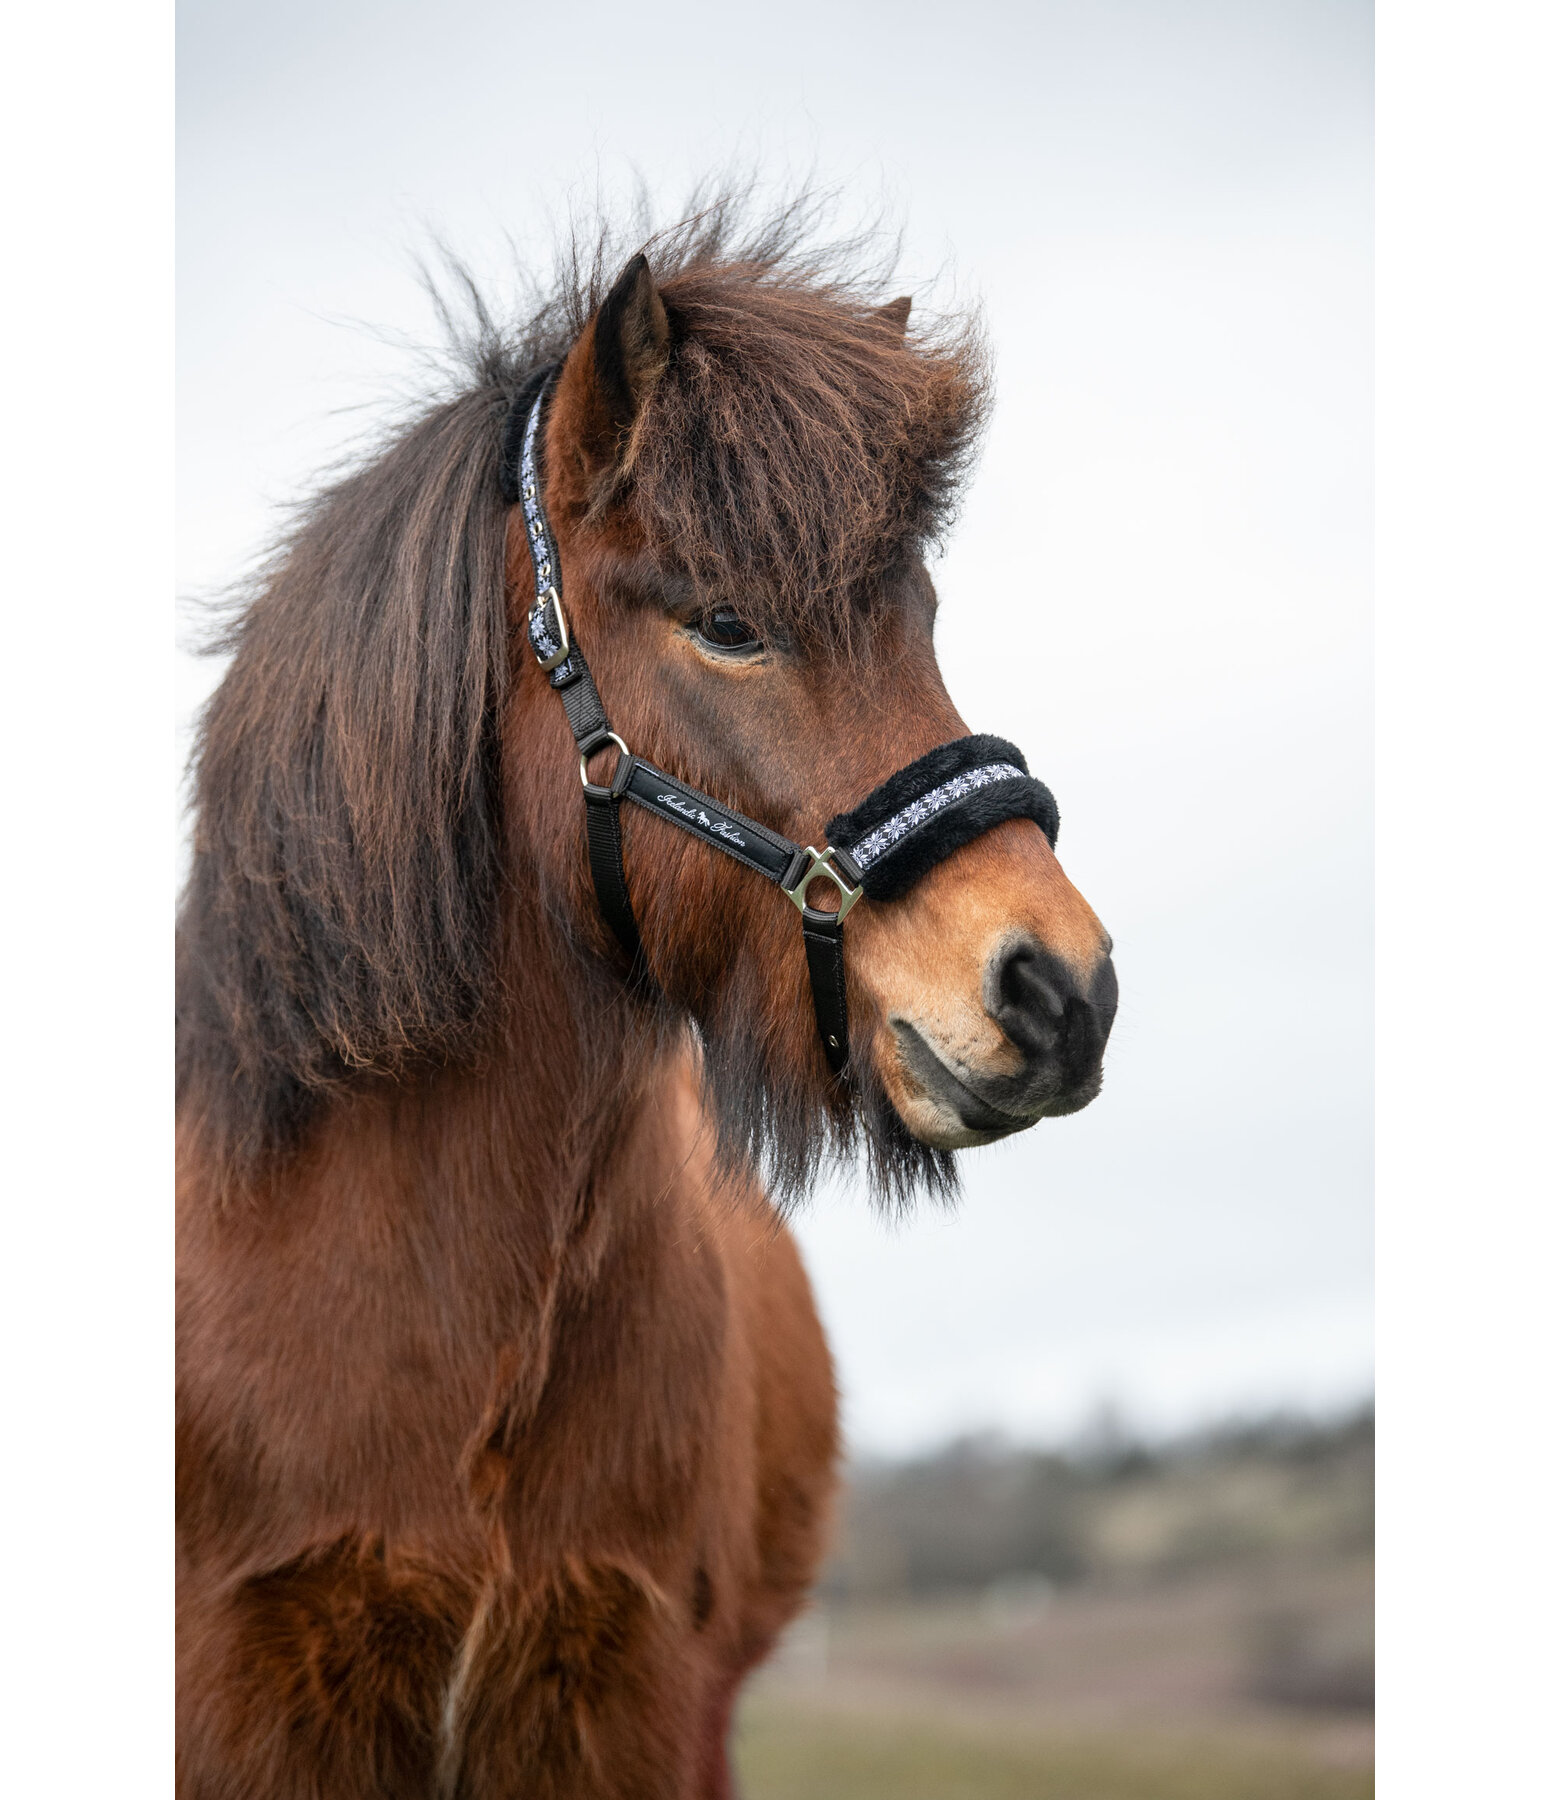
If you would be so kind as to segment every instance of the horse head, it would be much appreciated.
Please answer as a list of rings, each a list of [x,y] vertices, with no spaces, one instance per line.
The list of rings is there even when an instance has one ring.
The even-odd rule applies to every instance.
[[[615,778],[619,743],[725,807],[816,850],[834,824],[897,771],[969,732],[944,687],[932,641],[937,601],[922,553],[937,530],[982,403],[970,345],[909,337],[907,300],[876,308],[768,285],[751,272],[689,270],[658,283],[644,255],[627,267],[548,380],[538,434],[543,502],[564,579],[564,611],[615,734],[580,765],[596,791]],[[799,919],[780,890],[657,812],[623,808],[623,866],[650,980],[631,984],[638,1000],[693,1020],[723,1137],[805,1174],[818,1120],[834,1142],[861,1136],[885,1182],[942,1169],[937,1153],[990,1142],[1093,1099],[1117,996],[1108,935],[1054,856],[1050,818],[1011,817],[973,833],[894,895],[866,893],[845,924],[849,1065],[836,1080],[814,1027]],[[517,659],[506,728],[506,815],[518,856],[541,870],[546,911],[575,921],[589,954],[624,971],[627,960],[599,910],[584,849],[576,745],[545,671],[531,653]],[[513,505],[507,527],[508,622],[520,650],[536,598],[528,513]],[[832,910],[845,888],[818,880],[808,904]],[[658,794],[683,815],[698,805]],[[539,401],[531,383],[517,422]]]

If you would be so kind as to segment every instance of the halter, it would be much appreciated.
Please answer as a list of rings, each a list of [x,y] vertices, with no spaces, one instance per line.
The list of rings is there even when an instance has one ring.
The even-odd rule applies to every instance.
[[[526,630],[539,666],[559,694],[579,752],[589,860],[599,910],[631,962],[631,979],[645,984],[650,976],[624,874],[620,812],[626,799],[679,827],[775,883],[799,911],[819,1037],[830,1069],[841,1076],[849,1060],[842,922],[863,896],[882,903],[899,897],[954,851],[1006,820],[1026,817],[1039,825],[1053,848],[1058,833],[1059,813],[1049,788],[1029,775],[1023,754],[1005,739],[975,734],[940,746],[902,768],[825,827],[826,848],[803,847],[635,756],[611,726],[592,674],[570,631],[562,603],[559,551],[543,505],[538,466],[539,428],[543,404],[558,372],[558,364],[535,375],[511,407],[502,441],[501,488],[506,501],[521,503],[536,582]],[[587,774],[590,757],[611,742],[620,755],[611,783],[594,785]],[[809,888],[821,879],[839,891],[838,908],[829,912],[807,904]]]

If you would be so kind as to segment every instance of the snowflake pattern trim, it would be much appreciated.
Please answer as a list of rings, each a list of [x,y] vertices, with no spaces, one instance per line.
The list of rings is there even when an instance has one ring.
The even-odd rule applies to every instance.
[[[849,850],[849,854],[863,871],[875,863],[911,831],[942,810],[983,787],[1010,779],[1026,779],[1022,770],[1008,763],[996,763],[969,770],[927,793],[870,833]]]
[[[549,536],[549,529],[539,492],[536,464],[536,441],[543,401],[542,393],[530,409],[523,434],[519,471],[520,499],[526,523],[529,546],[535,574],[536,601],[528,616],[528,637],[541,660],[553,656],[560,647],[548,629],[546,603],[550,597],[559,598],[553,579],[554,555]],[[559,686],[571,672],[571,660],[567,660],[551,672],[551,685]]]

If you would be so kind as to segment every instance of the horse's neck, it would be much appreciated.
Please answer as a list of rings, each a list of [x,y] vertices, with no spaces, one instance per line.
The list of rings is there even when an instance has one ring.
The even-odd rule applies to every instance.
[[[606,1285],[641,1281],[652,1257],[619,1255],[674,1231],[675,1185],[700,1133],[697,1091],[686,1051],[653,1037],[613,990],[601,1016],[589,1016],[566,972],[548,967],[508,986],[513,1012],[481,1066],[340,1098],[296,1157],[272,1173],[263,1193],[212,1205],[196,1145],[184,1169],[180,1264],[191,1300],[181,1327],[182,1354],[195,1409],[216,1433],[262,1444],[278,1494],[254,1556],[291,1554],[295,1544],[360,1515],[416,1529],[455,1506],[445,1484],[480,1444],[510,1446],[550,1381],[557,1333],[602,1329],[617,1312]],[[341,1468],[351,1470],[351,1497],[342,1502],[331,1486]]]
[[[582,972],[548,965],[523,969],[507,983],[508,1010],[490,1053],[475,1070],[450,1072],[398,1097],[379,1125],[363,1115],[378,1171],[377,1205],[424,1220],[440,1240],[470,1245],[470,1259],[450,1278],[473,1304],[487,1274],[510,1298],[512,1281],[539,1307],[567,1265],[596,1258],[601,1239],[670,1181],[698,1124],[698,1099],[686,1042],[664,1039],[611,988],[589,1006]],[[500,1311],[500,1292],[487,1296]]]

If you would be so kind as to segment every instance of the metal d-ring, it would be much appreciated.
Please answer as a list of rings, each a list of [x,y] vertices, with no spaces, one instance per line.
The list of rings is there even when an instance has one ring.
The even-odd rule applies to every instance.
[[[620,753],[620,761],[619,768],[623,767],[630,754],[628,747],[618,734],[610,730],[605,733],[605,739],[594,744],[590,752],[580,757],[580,769],[581,781],[584,788],[592,786],[588,778],[588,764],[591,755],[596,754],[602,746],[602,741],[612,741],[617,747]]]
[[[836,916],[837,921],[842,921],[853,906],[863,895],[863,887],[859,884],[852,886],[845,880],[834,861],[835,852],[831,846],[821,851],[810,845],[805,850],[813,860],[794,887],[781,889],[800,911],[806,907],[806,893],[809,886],[815,879],[825,879],[835,886],[841,897]]]

